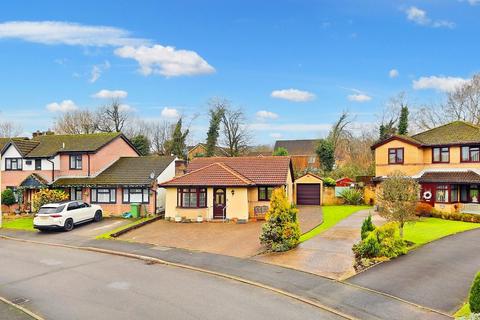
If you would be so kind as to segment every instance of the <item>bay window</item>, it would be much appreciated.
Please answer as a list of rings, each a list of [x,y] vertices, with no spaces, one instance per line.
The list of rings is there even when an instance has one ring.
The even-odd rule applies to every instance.
[[[207,208],[207,188],[197,188],[177,188],[177,206],[183,208]]]
[[[449,202],[448,191],[448,185],[437,185],[436,190],[435,197],[435,201],[437,202],[446,203],[444,202]]]
[[[91,191],[91,203],[97,203],[101,204],[116,203],[116,189],[114,188],[92,188]]]
[[[124,188],[123,191],[123,203],[141,203],[148,204],[149,202],[149,189],[147,188]]]

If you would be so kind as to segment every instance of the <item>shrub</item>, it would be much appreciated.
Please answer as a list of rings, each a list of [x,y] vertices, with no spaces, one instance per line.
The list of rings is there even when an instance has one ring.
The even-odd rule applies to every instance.
[[[362,224],[361,229],[361,239],[363,240],[367,237],[370,232],[375,230],[375,227],[372,221],[372,216],[370,215],[366,218],[365,218]]]
[[[45,205],[45,204],[58,202],[68,200],[69,196],[67,196],[69,195],[62,190],[43,189],[38,192],[34,194],[32,204],[34,213],[35,212],[37,212],[41,206]]]
[[[418,216],[422,216],[427,217],[431,216],[432,213],[434,209],[430,204],[422,202],[418,202],[416,206],[415,211]]]
[[[349,189],[345,189],[340,193],[340,197],[344,200],[346,204],[354,205],[358,205],[362,203],[363,201],[363,190],[359,189],[351,188],[347,188]]]
[[[266,221],[262,227],[262,232],[260,236],[260,243],[265,246],[268,251],[280,252],[289,250],[297,246],[300,236],[300,230],[297,218],[297,213],[298,211],[295,206],[289,203],[284,190],[281,187],[273,191],[270,204],[270,207],[266,215]]]
[[[325,186],[336,186],[336,182],[335,179],[334,179],[330,177],[327,177],[323,179],[323,182]]]
[[[12,189],[8,188],[1,193],[1,200],[2,204],[6,205],[9,207],[14,204],[16,203],[16,201],[14,193]]]
[[[355,266],[357,269],[366,267],[371,265],[371,259],[375,259],[375,261],[386,260],[405,254],[407,251],[407,245],[405,241],[400,238],[398,231],[398,223],[390,222],[369,232],[365,238],[358,243],[354,245],[352,249],[355,255],[355,259],[356,261]]]
[[[273,152],[273,156],[287,156],[289,155],[287,149],[283,147],[279,147]]]
[[[470,291],[469,299],[470,309],[472,313],[480,313],[480,273],[479,271],[476,275],[471,288]]]

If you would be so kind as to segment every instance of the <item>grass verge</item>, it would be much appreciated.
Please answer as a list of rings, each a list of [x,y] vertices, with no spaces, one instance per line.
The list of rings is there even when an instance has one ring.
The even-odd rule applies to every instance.
[[[406,224],[404,228],[404,239],[416,244],[409,249],[416,248],[427,243],[444,237],[450,235],[473,229],[480,228],[480,224],[476,223],[457,221],[438,219],[440,218],[422,218],[415,222]]]
[[[29,231],[36,231],[33,227],[33,217],[21,217],[19,218],[4,218],[3,221],[3,225],[2,227],[6,229],[13,229]]]
[[[470,310],[469,303],[465,303],[454,315],[455,318],[465,317],[469,315],[470,315],[471,311]]]
[[[96,239],[114,239],[111,235],[118,232],[130,227],[141,223],[145,221],[148,221],[152,219],[157,218],[155,216],[153,217],[149,217],[136,219],[132,219],[132,222],[128,224],[122,226],[112,230],[110,230],[96,237]]]
[[[323,218],[323,222],[319,225],[311,230],[301,235],[299,241],[302,242],[306,241],[318,235],[327,230],[336,224],[340,221],[346,218],[352,214],[361,210],[371,208],[371,206],[364,206],[343,205],[333,206],[322,206]]]

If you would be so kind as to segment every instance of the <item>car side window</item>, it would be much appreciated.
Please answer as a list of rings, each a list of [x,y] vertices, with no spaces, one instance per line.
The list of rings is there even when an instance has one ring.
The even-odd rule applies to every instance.
[[[69,203],[67,209],[67,211],[75,210],[75,209],[79,208],[79,206],[77,202],[71,202],[73,203]]]

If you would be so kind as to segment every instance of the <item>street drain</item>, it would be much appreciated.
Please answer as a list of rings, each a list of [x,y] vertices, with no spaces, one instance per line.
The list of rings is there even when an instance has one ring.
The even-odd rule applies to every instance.
[[[25,298],[19,297],[18,297],[14,299],[13,298],[12,303],[19,305],[29,302],[30,300]]]
[[[152,265],[157,264],[157,262],[150,260],[145,261],[145,264],[148,265]]]

